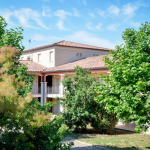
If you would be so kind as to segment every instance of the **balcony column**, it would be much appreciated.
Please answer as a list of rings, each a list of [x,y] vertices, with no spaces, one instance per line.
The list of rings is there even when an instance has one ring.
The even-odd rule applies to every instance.
[[[60,94],[63,95],[63,86],[62,82],[64,79],[64,74],[60,74],[60,80],[61,78],[60,83]]]
[[[41,82],[41,105],[43,106],[46,102],[47,86],[46,77],[46,76],[44,76],[44,82]]]
[[[60,80],[61,78],[60,83],[60,92],[61,98],[63,95],[63,90],[64,88],[62,82],[64,79],[64,74],[60,74]],[[63,108],[61,104],[60,106],[60,110],[58,111],[63,112]]]

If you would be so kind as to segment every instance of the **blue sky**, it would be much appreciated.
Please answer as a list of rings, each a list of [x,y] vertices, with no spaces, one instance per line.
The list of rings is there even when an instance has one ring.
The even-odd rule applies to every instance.
[[[30,48],[31,48],[59,41],[64,40],[97,46],[109,48],[113,48],[117,45],[121,44],[122,40],[121,33],[127,28],[133,28],[138,29],[141,23],[145,23],[146,21],[150,21],[150,0],[2,0],[0,6],[0,15],[4,17],[8,24],[8,28],[12,28],[21,27],[24,29],[23,35],[24,37],[23,44],[27,50],[29,47],[29,39],[35,40],[30,44]]]

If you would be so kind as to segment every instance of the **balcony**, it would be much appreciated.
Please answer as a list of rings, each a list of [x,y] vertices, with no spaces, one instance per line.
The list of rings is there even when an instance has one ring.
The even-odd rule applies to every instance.
[[[63,93],[63,89],[62,91],[61,87],[47,86],[47,97],[52,97],[56,98],[57,97],[62,97]]]
[[[41,87],[36,87],[32,88],[31,94],[32,92],[32,97],[41,97]]]

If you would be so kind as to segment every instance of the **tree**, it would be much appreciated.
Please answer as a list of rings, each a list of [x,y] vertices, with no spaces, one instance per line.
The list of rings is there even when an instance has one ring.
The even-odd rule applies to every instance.
[[[60,143],[68,134],[67,130],[67,126],[63,124],[63,117],[57,117],[51,121],[51,114],[47,112],[47,108],[52,106],[52,104],[46,104],[44,107],[39,105],[40,103],[32,99],[31,93],[29,93],[25,96],[20,93],[20,89],[26,88],[26,84],[23,80],[22,76],[19,76],[19,80],[15,78],[15,74],[9,74],[10,69],[17,66],[13,65],[15,60],[17,61],[17,53],[20,53],[17,49],[13,47],[6,46],[0,49],[0,63],[3,67],[0,70],[1,79],[0,86],[0,125],[0,136],[1,134],[0,143],[0,147],[5,150],[10,149],[18,149],[16,150],[29,149],[33,150],[37,149],[52,150],[62,149],[66,150],[69,149],[72,144],[71,142],[69,145],[64,145]]]
[[[67,130],[67,126],[63,124],[63,118],[58,116],[53,120],[51,120],[51,114],[46,110],[53,105],[50,102],[43,106],[40,106],[40,103],[35,100],[33,100],[30,92],[32,87],[33,77],[32,75],[27,74],[27,66],[20,64],[18,60],[20,56],[22,51],[21,46],[17,44],[20,38],[16,39],[13,37],[19,34],[15,31],[10,35],[6,33],[12,33],[7,30],[5,31],[6,24],[3,18],[0,17],[0,41],[1,39],[0,45],[5,46],[0,49],[0,147],[5,150],[11,149],[14,150],[30,149],[33,150],[39,149],[50,150],[55,150],[60,149],[65,150],[69,149],[72,143],[66,145],[61,143],[61,140],[65,138],[68,134]],[[17,45],[13,47],[5,45],[7,44]],[[19,50],[15,47],[20,48]],[[13,36],[14,32],[16,34]]]
[[[91,73],[89,70],[85,70],[78,66],[74,68],[76,72],[73,78],[73,79],[67,75],[65,75],[65,80],[63,81],[64,89],[64,98],[60,100],[64,101],[62,103],[65,108],[63,114],[65,121],[65,122],[70,128],[75,127],[76,131],[80,129],[85,130],[87,125],[90,123],[93,127],[99,129],[103,132],[105,132],[112,128],[113,126],[116,122],[115,116],[105,111],[102,105],[100,105],[94,101],[94,99],[96,95],[96,91],[95,86],[99,84],[96,80],[95,77],[91,77]],[[113,116],[113,120],[111,117]],[[114,123],[112,126],[112,122]]]
[[[112,57],[105,56],[104,59],[106,66],[109,68],[110,74],[109,76],[102,76],[103,80],[105,81],[106,85],[102,85],[97,87],[97,91],[99,95],[97,96],[96,101],[97,102],[104,105],[106,109],[110,112],[116,113],[118,119],[120,119],[125,123],[129,123],[129,122],[137,124],[136,131],[142,129],[146,130],[150,124],[150,25],[147,21],[146,23],[141,25],[137,31],[131,28],[125,30],[122,36],[124,43],[119,46],[116,46],[115,50],[110,52],[112,52]]]
[[[20,27],[19,27],[15,29],[6,29],[7,25],[7,24],[4,18],[0,16],[0,48],[4,47],[6,45],[17,48],[18,50],[18,51],[15,58],[16,60],[13,60],[13,58],[12,58],[12,62],[9,63],[10,67],[9,72],[6,72],[10,74],[15,74],[15,78],[19,81],[20,81],[20,75],[22,78],[21,80],[25,81],[25,82],[27,86],[19,89],[19,93],[23,96],[26,96],[28,92],[30,92],[32,88],[33,84],[34,76],[29,74],[26,72],[27,68],[26,66],[20,63],[18,62],[20,61],[15,61],[18,60],[20,58],[21,54],[24,49],[24,46],[22,45],[23,35],[22,36],[23,29]],[[0,67],[1,68],[3,64],[1,62]],[[13,67],[10,66],[13,65]],[[7,57],[6,55],[5,57]]]

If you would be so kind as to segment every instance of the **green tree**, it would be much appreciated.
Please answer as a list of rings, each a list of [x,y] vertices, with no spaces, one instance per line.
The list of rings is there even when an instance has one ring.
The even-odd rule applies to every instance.
[[[15,60],[17,61],[17,53],[20,53],[16,48],[12,47],[4,46],[6,47],[0,48],[0,64],[3,64],[3,66],[0,70],[1,79],[0,86],[0,125],[0,147],[5,150],[11,149],[14,150],[30,149],[33,150],[39,149],[50,150],[64,149],[65,150],[69,149],[72,144],[64,145],[60,143],[68,134],[67,130],[67,126],[63,124],[63,117],[57,117],[53,120],[51,120],[51,114],[47,112],[47,108],[53,106],[50,104],[46,104],[44,107],[39,105],[40,103],[32,99],[31,93],[27,93],[26,97],[18,92],[27,86],[21,75],[19,81],[16,78],[16,74],[9,74],[10,67],[17,67],[11,63]]]
[[[80,129],[85,130],[87,125],[90,123],[95,128],[99,129],[103,132],[107,131],[115,125],[116,117],[110,113],[108,114],[103,107],[103,106],[95,102],[94,99],[96,96],[96,90],[95,86],[99,84],[96,80],[95,77],[91,77],[91,73],[89,70],[85,70],[78,66],[74,68],[76,72],[74,76],[73,74],[73,79],[67,75],[65,75],[65,80],[63,81],[64,89],[64,98],[60,100],[64,101],[62,103],[65,108],[63,113],[64,119],[65,117],[65,122],[70,128],[75,127],[76,130]]]
[[[120,46],[116,46],[115,51],[111,51],[112,53],[112,57],[105,56],[104,60],[107,67],[109,68],[110,74],[109,76],[102,76],[103,80],[105,81],[106,85],[102,85],[97,87],[97,93],[99,94],[96,100],[98,103],[103,104],[108,111],[112,112],[117,114],[117,118],[122,120],[125,123],[129,123],[129,122],[137,124],[136,130],[144,129],[146,130],[150,124],[150,24],[146,22],[146,23],[141,25],[138,30],[132,29],[133,28],[126,29],[123,33],[122,37],[124,42]]]
[[[60,149],[65,150],[69,149],[72,144],[73,143],[66,145],[59,142],[66,137],[68,133],[67,130],[67,126],[63,124],[63,117],[57,117],[53,120],[51,120],[51,114],[46,110],[53,105],[50,103],[43,106],[45,107],[39,105],[41,104],[35,100],[33,100],[30,92],[32,87],[33,77],[32,75],[27,74],[27,67],[19,63],[19,58],[23,49],[23,47],[19,45],[22,38],[22,30],[20,33],[12,29],[7,31],[5,28],[7,24],[4,19],[0,16],[0,46],[1,44],[0,53],[0,145],[1,149],[8,150],[10,149],[15,150],[29,149],[34,150],[40,149],[49,150],[55,150]],[[12,45],[16,47],[6,46],[7,45]]]
[[[7,24],[4,18],[0,16],[0,48],[4,47],[6,45],[17,48],[19,51],[17,53],[15,58],[12,58],[12,60],[9,65],[9,71],[6,72],[11,75],[11,74],[15,74],[15,77],[18,82],[21,80],[26,81],[25,82],[27,86],[19,89],[19,93],[23,96],[26,96],[28,92],[30,92],[32,88],[33,84],[34,76],[29,74],[26,72],[27,68],[26,66],[22,64],[17,61],[20,57],[23,50],[24,50],[24,46],[22,45],[23,35],[22,36],[23,29],[20,27],[19,27],[15,29],[6,29],[7,25]],[[2,67],[4,62],[0,64],[0,68]],[[4,54],[3,57],[7,58],[6,53],[4,57]],[[1,77],[0,79],[1,81]],[[21,79],[20,78],[21,76]]]

